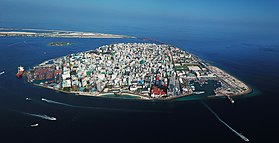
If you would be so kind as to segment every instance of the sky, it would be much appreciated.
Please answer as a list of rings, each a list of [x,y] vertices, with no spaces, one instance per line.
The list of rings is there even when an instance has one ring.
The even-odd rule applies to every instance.
[[[240,24],[244,24],[248,25],[252,24],[259,25],[263,24],[268,25],[279,25],[279,7],[278,9],[279,1],[277,0],[136,0],[57,0],[0,0],[0,25],[4,23],[16,24],[23,23],[35,23],[37,24],[51,22],[58,24],[71,23],[81,24],[106,23],[111,22],[115,24],[124,23],[143,23],[147,24],[170,23],[178,23],[182,24],[187,23],[213,23]]]

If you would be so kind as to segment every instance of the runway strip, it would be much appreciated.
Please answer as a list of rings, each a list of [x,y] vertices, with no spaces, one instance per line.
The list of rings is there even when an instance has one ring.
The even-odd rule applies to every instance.
[[[249,139],[245,137],[245,136],[240,133],[239,133],[231,127],[216,114],[218,113],[216,113],[203,101],[200,102],[215,116],[222,124],[223,124],[238,136],[242,139],[247,142],[249,142]]]

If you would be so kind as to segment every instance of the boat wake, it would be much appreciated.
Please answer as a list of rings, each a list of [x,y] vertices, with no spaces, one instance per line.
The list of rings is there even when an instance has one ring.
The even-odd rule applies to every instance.
[[[17,45],[23,43],[21,42],[15,42],[17,43],[13,43],[8,45],[9,47]]]
[[[249,141],[249,139],[245,137],[245,136],[240,133],[239,133],[231,127],[224,121],[219,117],[217,113],[212,110],[214,109],[212,109],[203,101],[200,102],[215,116],[222,124],[223,124],[238,136],[242,139],[247,142]]]
[[[21,113],[26,115],[35,117],[47,120],[55,121],[57,119],[55,117],[51,117],[47,115],[43,114],[35,114],[31,113],[21,112]]]
[[[64,103],[60,102],[58,102],[51,100],[43,98],[41,100],[48,103],[61,105],[65,106],[78,108],[79,107],[83,107],[81,106],[76,106]]]
[[[83,109],[90,109],[99,110],[114,111],[130,112],[153,112],[151,113],[157,112],[161,112],[159,111],[151,111],[141,110],[125,109],[108,108],[101,107],[97,107],[83,106],[78,106],[64,103],[51,100],[43,98],[41,100],[47,103],[51,104],[55,104],[69,107]]]
[[[26,41],[22,41],[24,42],[19,42],[13,43],[8,45],[8,47],[12,47],[18,45],[25,45],[29,47],[31,47],[29,43]]]

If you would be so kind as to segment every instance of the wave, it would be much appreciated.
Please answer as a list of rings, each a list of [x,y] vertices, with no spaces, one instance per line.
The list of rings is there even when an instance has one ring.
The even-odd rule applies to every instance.
[[[249,141],[249,139],[245,137],[245,136],[240,133],[239,133],[231,127],[224,121],[219,117],[217,113],[213,111],[214,110],[210,108],[205,102],[201,101],[201,102],[214,116],[223,124],[238,136],[242,139],[247,142]]]

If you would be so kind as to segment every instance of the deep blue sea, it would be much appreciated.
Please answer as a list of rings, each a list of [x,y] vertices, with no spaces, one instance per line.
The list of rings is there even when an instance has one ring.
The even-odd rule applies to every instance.
[[[5,142],[105,142],[172,142],[214,142],[229,143],[244,142],[240,138],[222,124],[203,106],[199,100],[194,100],[175,102],[125,100],[78,96],[60,93],[28,84],[24,79],[17,80],[15,76],[18,66],[23,66],[27,69],[49,59],[58,57],[73,53],[94,49],[102,45],[123,42],[142,42],[137,39],[80,39],[46,38],[0,37],[0,71],[6,71],[0,78],[0,140],[5,139]],[[194,25],[170,24],[166,25],[162,24],[147,25],[141,24],[131,26],[127,24],[114,26],[108,25],[60,26],[46,25],[32,25],[26,28],[60,29],[121,34],[155,39],[178,47],[198,56],[202,59],[225,70],[248,84],[257,92],[254,96],[235,98],[236,103],[232,105],[225,99],[214,99],[205,101],[219,116],[233,128],[247,137],[252,142],[276,142],[278,133],[279,110],[278,106],[279,98],[278,86],[279,76],[279,32],[278,27],[263,27],[241,26]],[[50,47],[46,44],[56,41],[74,42],[73,46],[57,47]],[[43,114],[57,118],[57,121],[50,121],[27,115],[26,113]],[[66,106],[42,102],[40,98],[45,98],[74,106]],[[39,127],[31,128],[30,124],[39,123]],[[32,98],[32,101],[25,101],[26,97]]]

